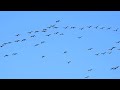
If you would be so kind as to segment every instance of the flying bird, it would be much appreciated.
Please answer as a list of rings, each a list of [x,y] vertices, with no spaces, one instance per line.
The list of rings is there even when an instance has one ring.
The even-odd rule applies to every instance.
[[[90,48],[87,50],[92,50],[94,48]]]
[[[45,56],[42,56],[43,59]]]
[[[106,29],[108,30],[112,28],[110,27],[108,28]]]
[[[40,31],[35,31],[35,33],[38,33]]]
[[[104,53],[100,53],[103,55],[107,52],[102,52]]]
[[[34,46],[39,46],[39,44],[35,44]]]
[[[35,37],[35,35],[30,36],[33,37]]]
[[[11,55],[17,55],[19,53],[14,53]]]
[[[94,55],[98,56],[100,54],[98,53]]]
[[[60,22],[60,20],[57,20],[56,23]]]
[[[97,29],[99,26],[94,27]]]
[[[64,35],[62,32],[60,35]]]
[[[66,62],[69,64],[72,62],[70,61]]]
[[[113,31],[118,31],[119,28],[118,28]]]
[[[45,36],[50,36],[52,34],[49,34]]]
[[[86,27],[91,28],[93,26],[88,26]]]
[[[83,37],[81,35],[80,37],[76,37],[80,39],[81,38]]]
[[[75,29],[77,27],[71,27],[71,29]]]
[[[8,57],[10,55],[6,55],[3,57]]]
[[[110,49],[108,50],[112,50],[117,47],[113,47]]]
[[[19,42],[21,40],[17,40],[14,42]]]
[[[84,28],[79,28],[82,30],[85,28],[83,27]]]
[[[87,78],[89,78],[89,76],[84,77]]]
[[[64,53],[67,53],[67,51],[64,51]]]
[[[120,41],[119,41],[115,43],[120,43]]]
[[[14,35],[16,36],[20,36],[20,34],[16,34],[18,35]]]
[[[99,29],[104,29],[106,27],[102,27]]]
[[[42,41],[41,44],[45,43],[45,41]]]
[[[30,34],[34,31],[29,31],[31,32],[27,32]]]
[[[26,41],[26,39],[22,39],[22,41]]]
[[[87,71],[92,71],[94,69],[90,69]]]
[[[66,29],[69,27],[67,26],[65,27],[63,28]]]
[[[60,32],[57,32],[53,34],[58,34]]]

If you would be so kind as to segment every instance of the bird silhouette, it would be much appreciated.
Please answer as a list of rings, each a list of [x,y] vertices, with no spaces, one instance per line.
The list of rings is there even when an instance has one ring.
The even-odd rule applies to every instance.
[[[34,46],[39,46],[39,44],[35,44]]]
[[[21,41],[26,41],[26,39],[22,39]]]
[[[58,34],[60,32],[57,32],[53,34]]]
[[[8,57],[10,55],[6,55],[3,57]]]
[[[97,29],[99,26],[94,27]]]
[[[16,36],[20,36],[20,34],[16,34],[18,35],[14,35]]]
[[[94,69],[90,69],[87,71],[92,71]]]
[[[31,35],[33,36],[29,36],[32,37],[37,37],[35,35]]]
[[[21,40],[17,40],[14,42],[19,42]]]
[[[102,27],[99,29],[104,29],[106,27]]]
[[[42,41],[41,44],[45,43],[45,41]]]
[[[84,77],[87,78],[89,78],[89,76]]]
[[[102,52],[104,53],[100,53],[103,55],[107,52]]]
[[[49,34],[45,36],[50,36],[52,34]]]
[[[94,48],[90,48],[87,50],[92,50]]]
[[[112,31],[118,31],[119,28],[116,29]]]
[[[19,53],[14,53],[11,55],[17,55]]]
[[[66,29],[69,27],[67,26],[65,27],[63,28]]]
[[[112,50],[117,47],[113,47],[108,50]]]
[[[42,56],[43,59],[45,56]]]
[[[31,32],[27,32],[30,34],[34,31],[29,31]]]
[[[40,31],[35,31],[35,33],[38,33]]]
[[[106,29],[108,30],[112,28],[110,27],[108,28]]]
[[[67,51],[64,51],[64,53],[67,53]]]
[[[98,53],[96,54],[94,54],[98,56],[100,54]]]
[[[91,28],[93,26],[88,26],[86,27]]]
[[[69,64],[72,62],[70,61],[66,62]]]
[[[119,41],[115,43],[120,43],[120,41]]]
[[[84,28],[79,28],[82,30],[85,28],[83,27]]]
[[[60,35],[64,35],[62,32]]]
[[[81,38],[83,37],[81,35],[80,37],[76,37],[80,39]]]
[[[60,22],[60,20],[57,20],[56,23]]]

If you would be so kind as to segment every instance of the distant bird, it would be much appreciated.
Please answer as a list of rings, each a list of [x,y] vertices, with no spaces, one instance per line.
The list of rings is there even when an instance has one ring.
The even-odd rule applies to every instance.
[[[69,64],[72,62],[70,61],[66,62]]]
[[[50,36],[52,34],[49,34],[45,36]]]
[[[99,26],[94,27],[97,29]]]
[[[118,66],[114,67],[112,67],[111,70],[115,70],[120,67]]]
[[[3,57],[8,57],[10,55],[6,55]]]
[[[51,27],[55,27],[55,23],[54,25],[49,26]]]
[[[104,55],[106,52],[102,52],[104,53],[100,53]]]
[[[38,33],[40,31],[35,31],[35,33]]]
[[[31,32],[27,32],[30,34],[34,31],[29,31]]]
[[[21,40],[17,40],[14,42],[19,42]]]
[[[4,43],[1,45],[7,45],[9,43]]]
[[[42,32],[46,32],[47,30],[48,29],[43,29]]]
[[[57,32],[53,34],[58,34],[60,32]]]
[[[29,36],[31,37],[35,37],[35,35],[31,35],[33,36]]]
[[[117,47],[113,47],[110,49],[108,50],[112,50]]]
[[[79,28],[82,30],[85,28],[83,27],[84,28]]]
[[[91,28],[93,26],[88,26],[86,27]]]
[[[113,52],[108,52],[108,54],[111,54]]]
[[[53,27],[57,29],[59,27]]]
[[[50,29],[52,27],[50,26],[48,27],[46,27]]]
[[[43,59],[45,56],[42,56]]]
[[[64,35],[62,32],[60,35]]]
[[[19,53],[14,53],[11,55],[17,55]]]
[[[8,44],[9,44],[13,42],[8,42]]]
[[[87,78],[89,78],[89,76],[84,77]]]
[[[120,43],[120,41],[119,41],[115,43]]]
[[[45,43],[45,41],[42,41],[41,44]]]
[[[113,31],[118,31],[119,28],[118,28]]]
[[[0,47],[3,47],[5,45],[1,45]]]
[[[110,27],[106,29],[108,29],[108,30],[112,28]]]
[[[67,26],[65,27],[63,28],[66,29],[69,27]]]
[[[22,39],[22,41],[26,41],[26,39]]]
[[[100,54],[98,53],[96,54],[94,54],[98,56]]]
[[[34,46],[39,46],[39,44],[35,44]]]
[[[56,23],[60,22],[60,20],[57,20]]]
[[[106,27],[102,27],[99,29],[104,29]]]
[[[119,50],[120,50],[120,49],[116,49]]]
[[[94,69],[90,69],[87,71],[92,71]]]
[[[92,50],[94,48],[90,48],[87,50]]]
[[[67,53],[67,51],[64,51],[64,53]]]
[[[20,36],[20,34],[16,34],[18,35],[14,35],[16,36]]]
[[[80,39],[81,38],[83,37],[81,35],[80,37],[76,37]]]
[[[71,27],[71,29],[75,29],[77,27]]]

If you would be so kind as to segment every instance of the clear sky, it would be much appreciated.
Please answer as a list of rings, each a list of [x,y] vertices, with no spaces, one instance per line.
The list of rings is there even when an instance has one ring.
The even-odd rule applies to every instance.
[[[116,68],[118,66],[120,66],[120,43],[115,43],[120,41],[120,11],[0,11],[0,68],[0,79],[87,79],[85,78],[94,79],[120,79],[120,67]],[[46,32],[41,32],[45,29],[47,29]],[[22,41],[20,40],[26,39],[26,41]],[[13,53],[18,53],[14,56]],[[20,41],[14,42],[19,39]],[[31,34],[27,33],[31,31]],[[111,50],[112,47],[116,47]],[[34,33],[38,30],[39,32]],[[94,49],[87,50],[91,48]],[[63,27],[67,27],[66,29]],[[21,34],[17,36],[17,34]],[[96,28],[94,27],[99,26]],[[54,33],[59,32],[56,34]],[[63,52],[68,51],[65,53]],[[83,30],[80,29],[83,28]],[[50,35],[51,36],[45,36]],[[30,37],[35,36],[36,37]],[[43,42],[45,43],[40,43]],[[37,45],[39,46],[34,46]]]

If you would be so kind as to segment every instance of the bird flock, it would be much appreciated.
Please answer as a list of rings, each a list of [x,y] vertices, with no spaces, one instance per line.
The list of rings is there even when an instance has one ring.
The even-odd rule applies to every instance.
[[[81,27],[72,26],[68,26],[60,27],[56,25],[61,22],[61,20],[57,20],[56,19],[55,24],[49,26],[43,29],[39,30],[35,30],[26,32],[27,35],[28,33],[29,37],[29,38],[18,39],[13,41],[5,42],[3,42],[0,46],[0,48],[3,48],[7,46],[8,45],[16,43],[20,43],[30,40],[30,38],[36,38],[39,34],[36,33],[45,33],[45,38],[46,37],[49,37],[54,35],[65,36],[65,33],[58,31],[57,30],[58,28],[62,28],[64,30],[78,30],[82,31],[87,29],[91,29],[93,28],[97,30],[107,30],[111,31],[110,30],[114,32],[118,32],[119,30],[119,28],[106,27],[97,25],[98,26],[92,26],[92,25]],[[109,47],[106,49],[104,50],[106,51],[94,53],[95,58],[96,57],[102,55],[107,55],[108,53],[108,55],[112,54],[114,50],[120,50],[120,48],[119,48],[116,46],[111,46],[113,47]],[[17,52],[14,52],[10,54],[6,54],[2,57],[6,58],[10,56],[10,55],[12,56],[21,55]],[[39,46],[46,43],[48,41],[41,40],[41,42],[34,44],[34,47],[38,47]],[[90,47],[85,49],[89,51],[87,52],[91,52],[96,49],[94,47]],[[119,69],[119,65],[111,67],[110,66],[110,70],[115,70]],[[49,29],[55,29],[55,32],[47,34],[46,33],[47,31],[48,33]],[[88,70],[86,71],[91,72],[95,70],[92,68],[88,68]],[[22,37],[22,34],[15,34],[17,35],[13,35],[16,37]],[[75,38],[81,39],[85,38],[83,37],[85,36],[79,36]],[[64,49],[63,54],[66,54],[70,51],[65,50]],[[70,64],[74,61],[70,60],[65,64]],[[118,44],[120,44],[120,41],[115,41],[114,43],[117,45]],[[89,78],[91,77],[88,75],[83,77],[86,78],[84,79]],[[48,56],[42,55],[41,58],[44,58]]]

